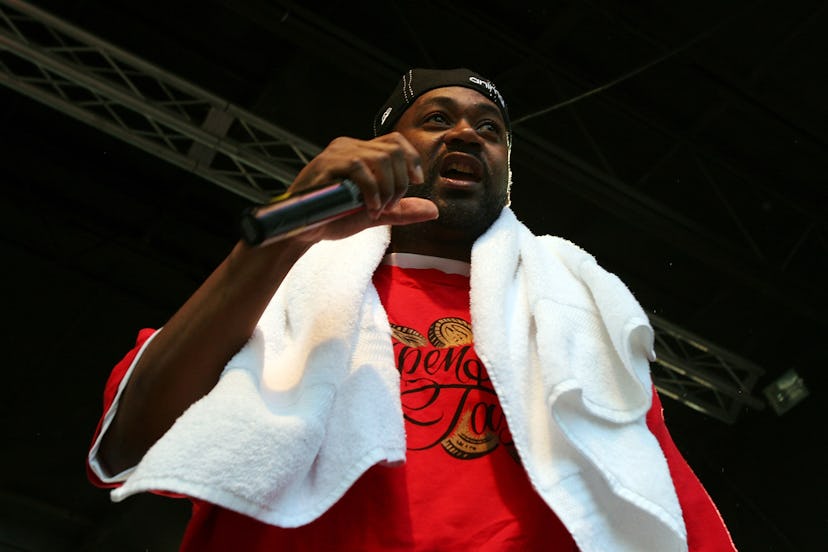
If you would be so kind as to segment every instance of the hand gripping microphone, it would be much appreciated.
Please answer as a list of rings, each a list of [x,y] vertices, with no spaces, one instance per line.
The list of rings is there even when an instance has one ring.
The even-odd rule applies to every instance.
[[[355,212],[364,207],[360,190],[354,183],[346,179],[341,182],[294,195],[288,193],[275,197],[270,203],[248,209],[244,212],[240,223],[242,239],[250,245],[261,245],[294,235],[311,227],[328,222]]]

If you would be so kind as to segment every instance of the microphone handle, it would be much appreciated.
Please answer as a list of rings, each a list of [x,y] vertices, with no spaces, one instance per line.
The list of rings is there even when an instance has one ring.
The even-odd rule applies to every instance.
[[[243,214],[240,222],[242,239],[250,245],[262,245],[288,237],[312,227],[350,214],[364,207],[359,188],[348,179],[339,183],[315,189],[299,195],[290,195],[281,200],[281,195],[272,203],[247,209]]]

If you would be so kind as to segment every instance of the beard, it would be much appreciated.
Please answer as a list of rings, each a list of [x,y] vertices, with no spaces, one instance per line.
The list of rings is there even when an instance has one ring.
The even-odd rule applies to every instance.
[[[470,240],[474,240],[484,233],[500,215],[502,210],[509,202],[508,183],[494,183],[492,174],[488,173],[484,175],[481,189],[479,193],[443,188],[438,188],[434,185],[440,177],[436,164],[430,168],[423,184],[409,186],[406,196],[428,199],[434,202],[438,208],[440,218],[423,224],[438,226],[457,236],[462,236]]]

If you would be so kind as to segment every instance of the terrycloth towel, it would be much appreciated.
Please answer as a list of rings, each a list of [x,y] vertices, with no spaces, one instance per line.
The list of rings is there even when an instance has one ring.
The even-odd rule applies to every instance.
[[[682,516],[664,456],[645,424],[651,389],[647,355],[652,355],[653,334],[644,312],[620,280],[600,268],[592,257],[564,239],[533,236],[508,208],[475,245],[472,253],[471,310],[477,352],[487,366],[527,473],[540,494],[568,528],[582,551],[686,551],[686,537]],[[368,467],[376,463],[405,461],[405,435],[389,323],[370,278],[389,244],[389,228],[372,228],[345,240],[318,243],[296,264],[269,305],[250,341],[228,364],[214,390],[189,408],[149,451],[121,487],[111,492],[115,501],[142,491],[161,490],[197,497],[275,525],[296,526],[310,522],[330,507]]]

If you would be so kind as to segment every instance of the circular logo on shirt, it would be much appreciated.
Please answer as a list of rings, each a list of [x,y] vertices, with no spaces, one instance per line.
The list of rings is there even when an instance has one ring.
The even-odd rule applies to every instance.
[[[430,327],[428,333],[429,342],[436,347],[442,348],[469,344],[473,343],[473,334],[471,326],[468,322],[460,318],[442,318],[434,322]]]
[[[391,324],[392,335],[396,340],[405,345],[411,347],[421,347],[427,344],[427,340],[421,333],[414,329],[394,324]]]
[[[499,443],[499,439],[496,433],[488,430],[481,432],[475,431],[472,427],[471,418],[473,413],[466,410],[449,436],[442,440],[441,444],[448,454],[456,458],[464,460],[469,459],[473,459],[484,455],[495,449]]]

